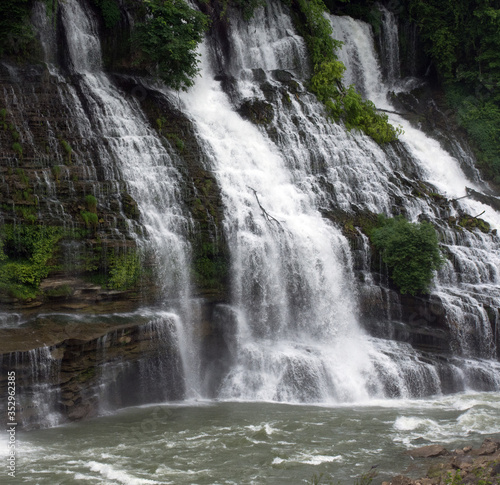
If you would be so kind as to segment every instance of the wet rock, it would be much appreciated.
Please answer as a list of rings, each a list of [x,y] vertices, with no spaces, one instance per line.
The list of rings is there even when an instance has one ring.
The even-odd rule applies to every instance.
[[[498,450],[500,449],[500,442],[488,438],[484,440],[484,441],[480,448],[478,450],[474,450],[473,453],[480,456],[489,455],[493,454]]]
[[[407,451],[406,453],[411,456],[415,458],[425,458],[441,456],[450,454],[444,447],[440,445],[429,445]]]

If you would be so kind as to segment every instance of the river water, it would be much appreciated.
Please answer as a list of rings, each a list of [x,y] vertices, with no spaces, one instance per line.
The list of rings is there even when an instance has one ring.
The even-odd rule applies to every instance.
[[[475,393],[446,396],[430,400],[402,400],[373,401],[368,404],[331,407],[254,402],[187,402],[125,409],[114,415],[104,416],[85,422],[17,434],[17,483],[58,484],[122,484],[131,485],[156,484],[309,484],[315,474],[347,484],[354,483],[375,465],[378,472],[374,484],[405,471],[414,476],[421,475],[430,460],[413,460],[403,453],[407,448],[440,442],[450,449],[471,444],[478,446],[486,436],[500,437],[500,393]],[[6,445],[0,448],[5,453]]]

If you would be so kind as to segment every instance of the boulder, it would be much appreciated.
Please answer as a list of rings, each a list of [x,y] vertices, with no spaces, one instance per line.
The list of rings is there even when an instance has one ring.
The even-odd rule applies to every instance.
[[[426,458],[441,456],[445,455],[449,455],[449,452],[443,446],[439,445],[429,445],[407,451],[406,454],[410,455],[411,457]]]

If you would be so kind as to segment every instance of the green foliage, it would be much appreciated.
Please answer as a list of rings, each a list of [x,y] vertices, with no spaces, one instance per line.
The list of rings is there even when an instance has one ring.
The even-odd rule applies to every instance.
[[[466,129],[478,151],[479,164],[488,179],[492,179],[500,185],[500,57],[500,3],[496,0],[407,0],[411,17],[419,27],[426,52],[431,58],[435,66],[439,77],[446,87],[449,104],[457,111],[459,123]]]
[[[175,89],[186,89],[194,84],[193,79],[198,73],[199,56],[195,49],[202,40],[208,25],[208,19],[204,14],[192,8],[183,0],[144,0],[146,14],[144,20],[138,23],[132,35],[132,41],[136,51],[136,64],[147,68],[154,75],[160,78],[169,86]]]
[[[97,209],[97,205],[98,201],[97,200],[93,195],[89,194],[85,196],[85,202],[87,206],[88,211],[91,212],[96,213]]]
[[[135,250],[118,255],[113,251],[109,259],[109,279],[107,284],[108,288],[122,291],[132,289],[137,283],[142,273],[140,257],[137,251]]]
[[[49,297],[68,297],[72,296],[74,292],[71,286],[65,284],[56,287],[49,290],[45,291],[45,295]]]
[[[110,29],[116,26],[120,19],[121,15],[119,7],[115,0],[93,0],[94,4],[99,7],[104,20],[104,24],[106,28]]]
[[[23,149],[19,142],[14,142],[12,146],[12,150],[16,153],[21,157],[22,157],[23,153]]]
[[[80,214],[87,228],[91,228],[95,230],[98,224],[98,217],[96,213],[87,211],[81,211]]]
[[[456,110],[460,124],[465,127],[475,145],[479,149],[478,158],[479,165],[488,179],[500,185],[500,106],[499,101],[492,96],[472,96],[464,85],[450,84],[447,87],[447,98],[450,105]]]
[[[61,167],[58,165],[56,165],[51,168],[51,170],[53,175],[57,183],[59,181],[59,177],[61,172]]]
[[[178,150],[178,151],[182,152],[184,150],[185,146],[184,142],[177,134],[173,133],[167,133],[166,136],[169,140],[173,142]]]
[[[4,108],[3,107],[0,111],[0,116],[2,120],[2,122],[5,122],[7,113],[7,110]]]
[[[17,206],[15,210],[16,210],[16,213],[20,216],[27,222],[34,224],[38,218],[37,215],[36,210],[34,207],[30,206]]]
[[[60,142],[63,148],[66,153],[68,158],[67,159],[68,163],[71,164],[72,148],[68,142],[64,140],[60,140]]]
[[[14,56],[18,58],[27,56],[32,53],[35,40],[35,36],[29,18],[30,10],[33,4],[33,0],[2,0],[0,3],[0,56]]]
[[[325,106],[330,117],[337,121],[343,119],[349,131],[354,128],[361,130],[371,137],[379,144],[394,141],[402,131],[400,128],[395,128],[388,123],[388,116],[377,112],[375,105],[371,102],[363,99],[353,86],[346,89],[342,83],[342,77],[346,67],[338,59],[335,52],[343,43],[333,39],[331,25],[324,15],[326,8],[322,0],[295,0],[303,17],[301,24],[301,32],[307,44],[313,68],[313,74],[310,81],[309,88]]]
[[[29,179],[26,175],[23,169],[19,168],[16,169],[16,174],[19,178],[21,183],[24,185],[29,185]]]
[[[0,291],[5,292],[17,298],[27,299],[35,297],[42,279],[48,276],[51,266],[50,262],[57,244],[64,235],[64,231],[61,227],[34,225],[7,225],[2,226],[0,234]]]
[[[441,267],[444,261],[439,249],[437,234],[433,226],[429,222],[411,223],[402,217],[390,218],[380,215],[378,222],[378,226],[370,232],[370,238],[375,247],[381,252],[383,260],[389,268],[391,278],[403,294],[415,295],[421,293],[428,293],[433,276],[433,272]]]

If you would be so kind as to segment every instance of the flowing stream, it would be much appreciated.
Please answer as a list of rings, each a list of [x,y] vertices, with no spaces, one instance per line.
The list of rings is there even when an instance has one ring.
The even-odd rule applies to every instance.
[[[83,137],[95,143],[110,182],[124,183],[139,206],[142,226],[130,220],[128,230],[140,248],[153,254],[164,295],[163,307],[151,319],[180,350],[187,399],[201,395],[201,401],[128,409],[86,422],[19,435],[21,480],[28,483],[257,483],[307,483],[313,473],[326,472],[341,480],[352,480],[379,462],[386,475],[399,473],[409,462],[400,454],[405,447],[437,442],[458,446],[465,440],[478,444],[486,433],[500,433],[500,373],[491,312],[499,325],[500,253],[497,235],[454,231],[440,221],[441,212],[426,199],[412,196],[409,182],[423,180],[449,199],[465,196],[465,186],[480,189],[479,179],[467,180],[462,161],[446,152],[439,143],[394,113],[389,120],[405,130],[398,145],[382,148],[364,135],[326,121],[321,104],[304,88],[309,72],[304,41],[295,32],[288,12],[279,1],[271,0],[248,22],[231,17],[230,57],[221,57],[212,38],[201,45],[201,72],[193,88],[179,97],[180,108],[190,120],[207,164],[221,190],[225,233],[230,251],[230,302],[225,308],[234,330],[228,338],[230,361],[227,373],[213,393],[218,400],[208,401],[200,375],[199,344],[195,330],[197,303],[191,296],[189,231],[193,224],[182,202],[181,177],[173,156],[148,123],[136,99],[126,97],[103,71],[101,48],[93,12],[84,1],[66,0],[59,5],[68,50],[71,81],[61,91]],[[369,272],[368,241],[362,237],[367,279],[362,284],[355,280],[354,252],[338,227],[323,216],[326,211],[393,213],[395,208],[415,222],[423,216],[437,225],[448,260],[439,272],[431,295],[442,302],[455,339],[453,359],[418,352],[407,342],[373,336],[360,324],[359,291],[377,287]],[[345,42],[339,58],[347,65],[346,84],[352,83],[379,108],[394,111],[388,95],[410,84],[400,79],[395,15],[383,9],[382,50],[386,72],[382,72],[370,26],[352,18],[330,16],[335,38]],[[485,211],[484,219],[500,230],[500,214],[482,203],[463,198],[458,206],[471,216]],[[253,123],[241,115],[243,106],[271,106],[273,116],[267,125]],[[39,377],[51,370],[47,351],[33,356]],[[54,41],[46,40],[47,60],[56,59]],[[19,315],[5,315],[6,326],[17,326]],[[445,397],[447,378],[453,390],[465,392]],[[64,84],[64,75],[51,65],[52,72]],[[222,70],[231,88],[217,74]]]
[[[236,485],[297,485],[311,483],[314,475],[346,484],[354,483],[377,464],[378,475],[373,483],[377,485],[411,466],[409,474],[418,478],[429,464],[428,460],[412,460],[403,452],[409,447],[440,443],[450,450],[468,445],[479,446],[486,435],[500,438],[500,402],[497,394],[452,395],[436,400],[400,401],[373,401],[368,406],[352,405],[341,407],[279,404],[275,403],[231,403],[201,402],[196,405],[183,403],[125,409],[114,415],[65,426],[18,434],[18,471],[16,483],[37,483],[41,485],[66,485],[96,483],[103,485],[146,485],[150,484],[195,485],[231,484]],[[2,435],[0,443],[0,455],[3,460],[7,449]],[[3,467],[0,471],[0,481],[4,472]]]

